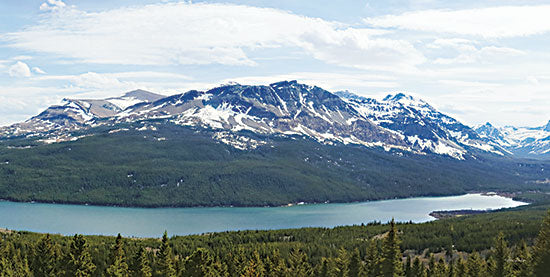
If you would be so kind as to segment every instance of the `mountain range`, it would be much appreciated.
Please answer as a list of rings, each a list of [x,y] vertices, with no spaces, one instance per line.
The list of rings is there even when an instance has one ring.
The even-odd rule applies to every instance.
[[[512,191],[544,188],[550,176],[544,169],[549,166],[545,161],[523,159],[526,145],[537,145],[541,156],[545,154],[542,133],[534,140],[520,139],[517,129],[501,129],[486,125],[472,128],[439,111],[425,101],[403,93],[392,93],[381,99],[366,98],[346,91],[333,92],[292,81],[256,86],[232,83],[203,91],[192,90],[169,97],[142,90],[131,91],[122,96],[103,99],[66,99],[24,122],[0,128],[0,198],[18,201],[35,201],[135,206],[155,206],[279,205],[295,202],[353,201],[426,195],[445,195],[477,191]]]
[[[45,142],[56,142],[73,139],[71,132],[100,125],[163,119],[182,126],[199,126],[219,131],[215,137],[220,141],[244,149],[255,147],[266,142],[241,143],[244,138],[235,132],[246,130],[256,133],[286,136],[299,135],[310,137],[322,143],[334,143],[353,144],[390,149],[400,149],[420,154],[434,154],[445,155],[458,159],[474,156],[477,150],[502,155],[508,153],[503,147],[507,146],[487,137],[485,133],[478,134],[475,130],[440,112],[424,101],[402,93],[391,94],[380,100],[362,97],[348,92],[338,92],[332,93],[317,87],[300,84],[295,81],[285,81],[265,86],[248,86],[236,84],[225,85],[206,91],[191,91],[167,97],[141,90],[131,91],[120,97],[97,100],[81,99],[65,99],[61,105],[53,106],[25,122],[0,129],[0,136],[5,138],[16,137],[40,137]]]
[[[506,150],[509,153],[518,157],[531,158],[546,159],[550,158],[550,120],[546,125],[538,127],[516,127],[512,126],[496,127],[489,123],[487,123],[474,127],[475,131],[488,143]]]

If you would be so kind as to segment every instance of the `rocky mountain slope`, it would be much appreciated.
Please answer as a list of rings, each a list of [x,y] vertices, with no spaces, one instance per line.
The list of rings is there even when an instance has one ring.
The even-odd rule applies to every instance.
[[[361,97],[348,93],[338,92],[334,94],[318,87],[301,84],[295,81],[285,81],[263,86],[251,86],[235,84],[224,85],[207,91],[191,91],[166,97],[140,90],[127,93],[121,97],[96,100],[65,99],[63,104],[51,107],[28,121],[1,129],[0,137],[37,137],[46,142],[55,142],[79,139],[71,133],[92,127],[140,121],[161,120],[184,126],[195,126],[216,130],[213,138],[241,149],[248,149],[263,145],[266,141],[256,141],[238,132],[245,131],[261,134],[285,136],[306,136],[325,144],[350,144],[403,150],[419,154],[438,154],[460,159],[474,156],[477,151],[505,155],[498,146],[483,140],[475,131],[452,118],[439,112],[424,101],[401,93],[388,96],[381,100]]]
[[[516,127],[510,126],[500,127],[496,127],[487,122],[485,124],[475,127],[475,129],[486,142],[496,147],[500,147],[518,157],[546,159],[550,158],[550,122],[543,126],[535,127]]]

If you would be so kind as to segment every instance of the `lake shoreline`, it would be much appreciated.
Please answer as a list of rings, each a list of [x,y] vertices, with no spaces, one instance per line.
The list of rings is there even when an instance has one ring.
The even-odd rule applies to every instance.
[[[54,204],[65,205],[88,206],[106,207],[129,208],[159,209],[170,208],[232,208],[236,207],[247,208],[264,208],[287,207],[309,205],[336,204],[344,204],[363,203],[375,201],[393,200],[417,198],[428,197],[440,197],[461,196],[469,194],[479,194],[489,196],[496,195],[523,202],[527,201],[524,199],[515,199],[516,195],[522,192],[498,192],[476,191],[468,191],[461,194],[422,194],[405,197],[390,197],[370,198],[362,200],[344,202],[334,201],[314,202],[300,201],[274,205],[137,205],[131,204],[127,205],[103,203],[98,203],[74,201],[59,201],[37,200],[25,201],[13,198],[0,198],[0,201],[19,203],[29,203]]]
[[[429,215],[432,211],[471,209],[496,209],[517,207],[528,204],[499,196],[485,196],[478,193],[458,196],[430,197],[421,197],[350,203],[335,203],[300,205],[289,207],[241,207],[175,208],[153,209],[54,204],[42,203],[0,202],[0,212],[4,215],[0,221],[0,227],[12,230],[26,230],[31,232],[68,234],[81,233],[89,235],[114,235],[118,233],[130,237],[156,237],[165,230],[174,235],[198,234],[245,230],[260,230],[291,229],[313,227],[330,227],[367,224],[371,222],[387,222],[393,218],[398,222],[426,222],[437,220]]]

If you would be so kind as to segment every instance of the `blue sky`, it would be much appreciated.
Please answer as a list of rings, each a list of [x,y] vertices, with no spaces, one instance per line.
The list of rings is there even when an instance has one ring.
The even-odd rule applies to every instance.
[[[380,97],[390,92],[404,91],[424,99],[443,111],[470,125],[489,121],[497,125],[538,126],[550,120],[550,56],[548,46],[550,42],[550,1],[441,1],[431,0],[409,1],[362,1],[294,0],[202,1],[120,0],[116,1],[98,0],[2,0],[0,4],[0,126],[24,120],[64,98],[97,98],[119,95],[126,91],[141,88],[168,95],[192,89],[206,89],[231,81],[247,84],[265,84],[286,79],[295,79],[333,91],[346,89],[365,96]]]

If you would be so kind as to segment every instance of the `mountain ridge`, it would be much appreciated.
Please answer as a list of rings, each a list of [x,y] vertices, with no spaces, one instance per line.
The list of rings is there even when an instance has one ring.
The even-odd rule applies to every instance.
[[[230,132],[245,130],[267,134],[294,135],[303,135],[311,137],[322,143],[332,143],[357,144],[371,147],[396,148],[420,154],[433,154],[446,155],[458,159],[464,159],[468,156],[474,156],[470,148],[499,155],[505,154],[493,145],[487,144],[470,128],[450,117],[441,113],[424,101],[403,93],[391,94],[380,100],[358,96],[349,92],[345,94],[338,92],[332,93],[316,86],[301,84],[294,80],[257,86],[243,85],[233,83],[219,86],[206,91],[193,90],[169,96],[164,96],[141,90],[131,91],[119,97],[92,100],[80,99],[65,99],[65,104],[50,107],[40,114],[25,122],[0,129],[0,136],[49,136],[46,141],[60,141],[71,139],[68,132],[105,124],[114,124],[139,120],[167,119],[176,124],[218,129]]]

